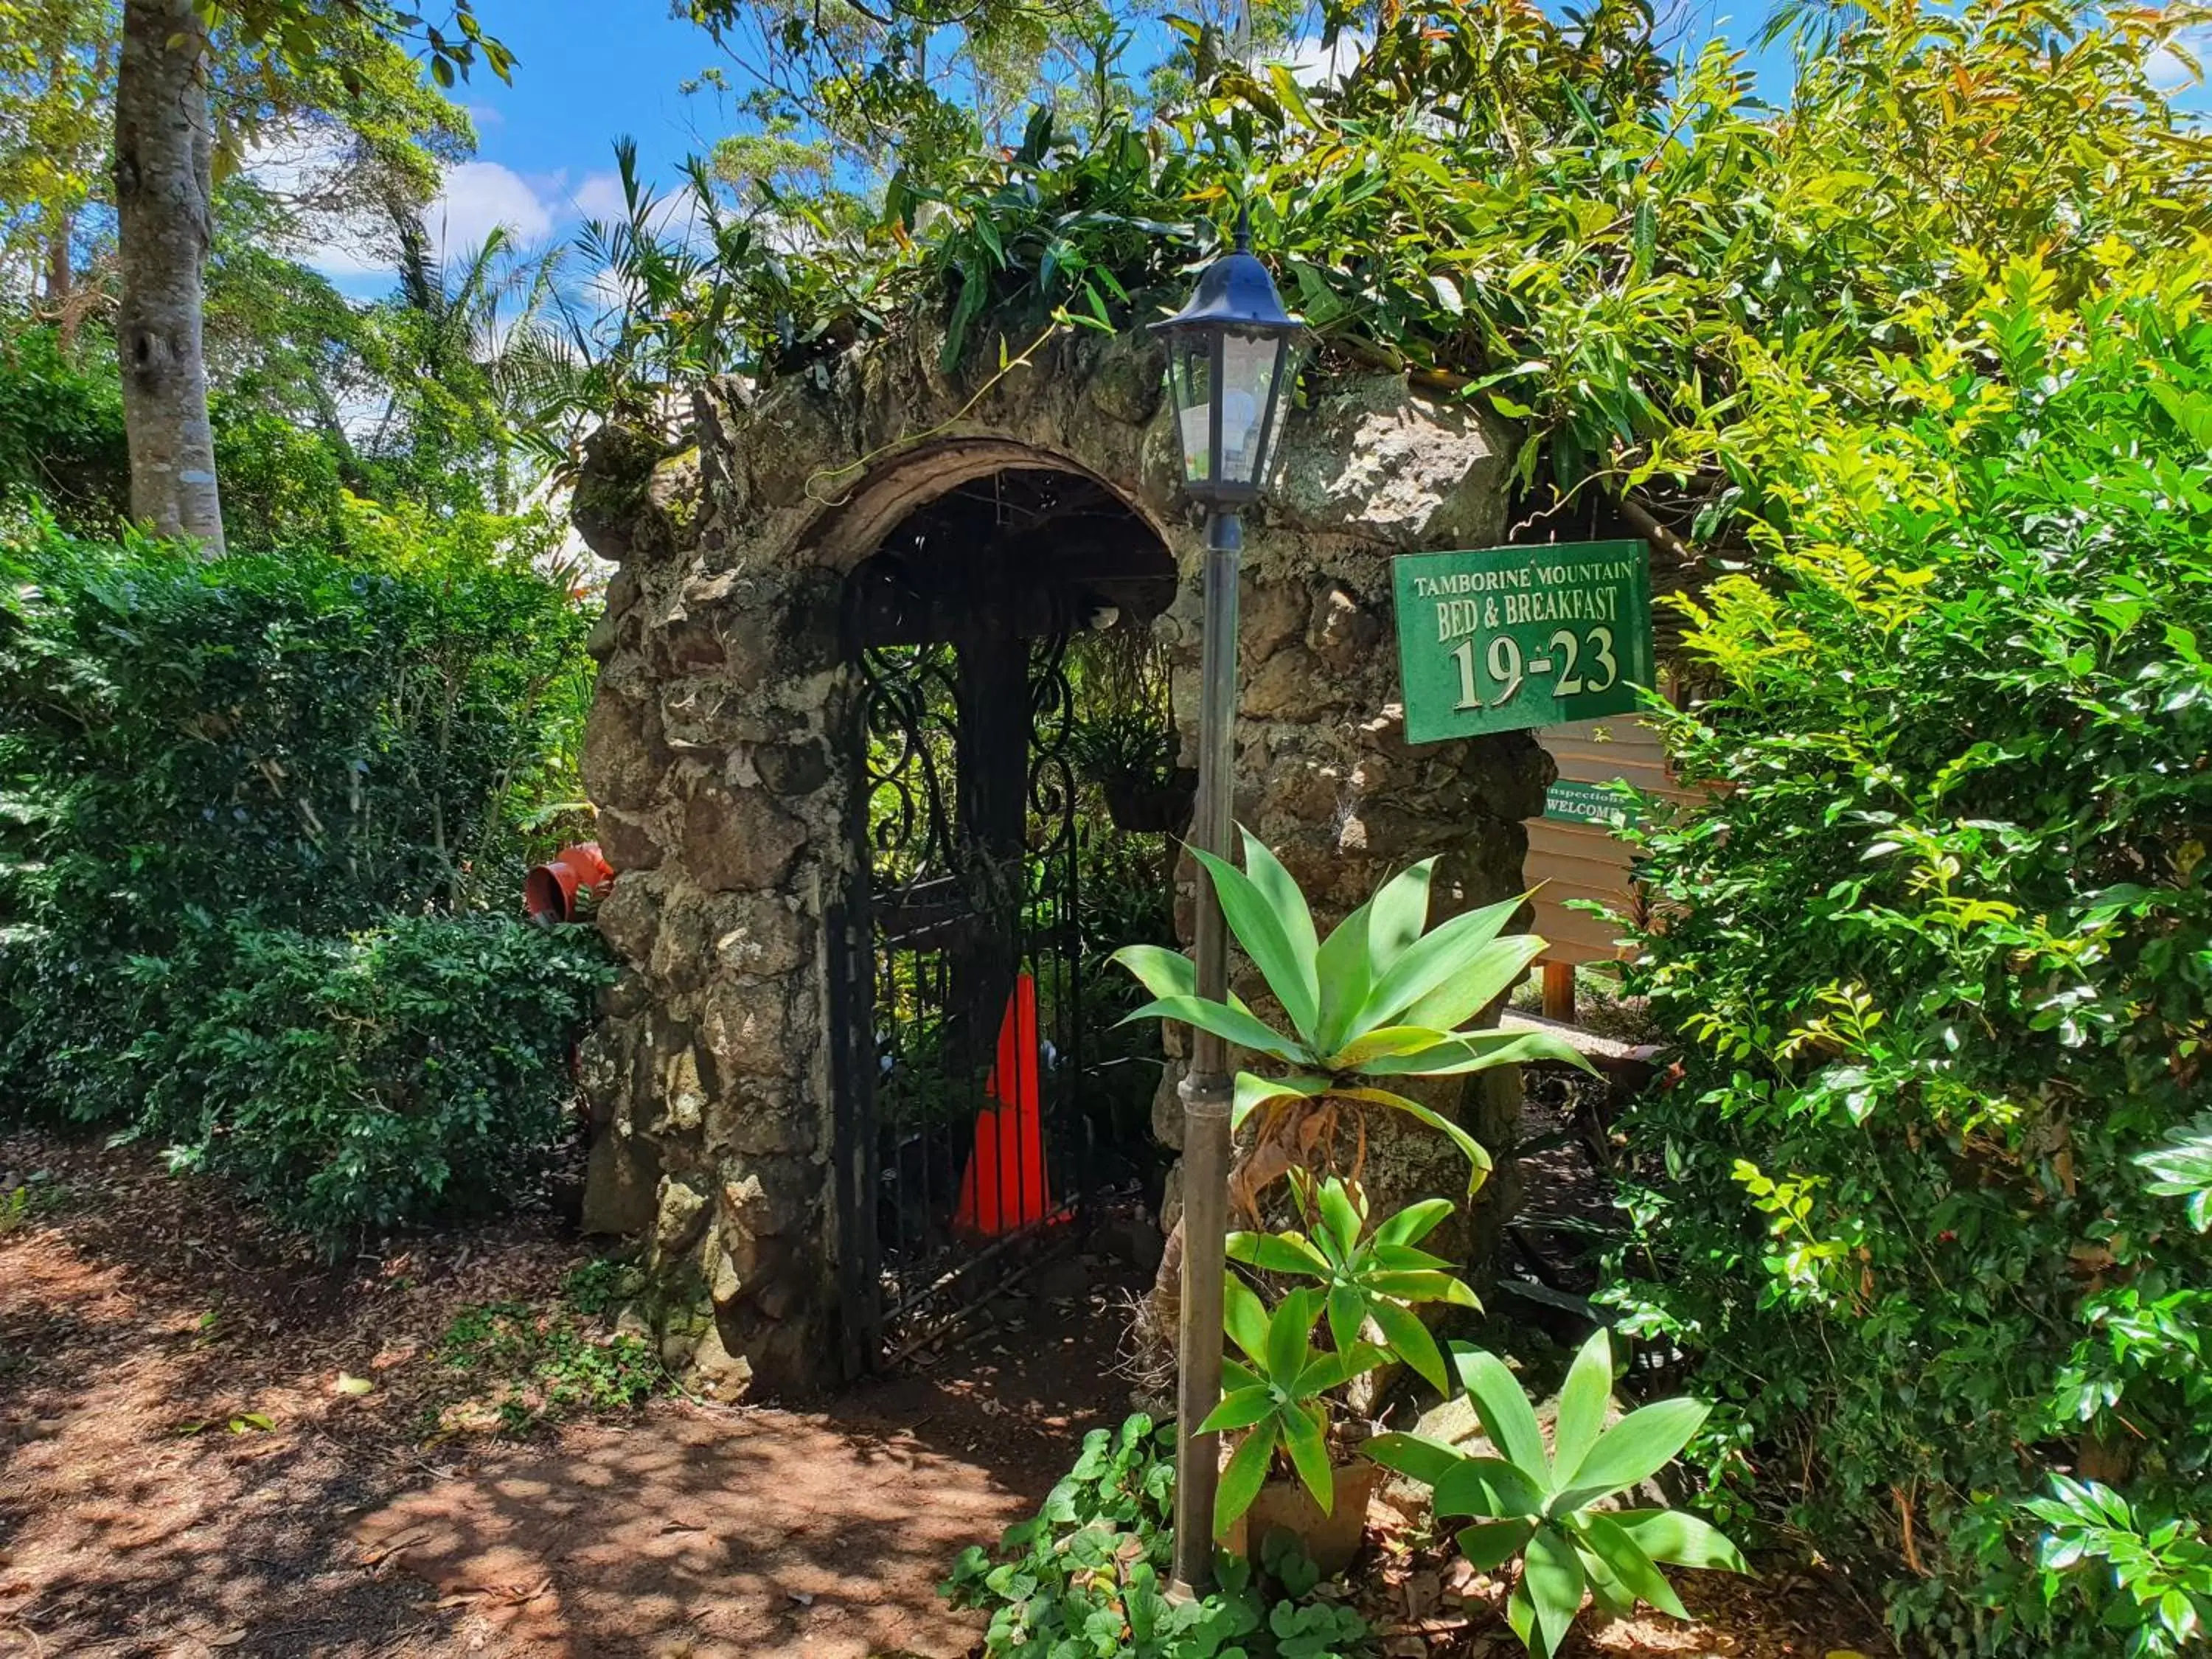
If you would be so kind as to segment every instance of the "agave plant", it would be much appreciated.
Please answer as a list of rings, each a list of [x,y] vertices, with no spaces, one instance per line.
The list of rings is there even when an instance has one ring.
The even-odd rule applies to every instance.
[[[1320,1182],[1305,1170],[1291,1170],[1293,1195],[1306,1230],[1233,1232],[1225,1242],[1228,1258],[1264,1271],[1320,1281],[1333,1345],[1339,1352],[1352,1350],[1370,1319],[1391,1351],[1443,1394],[1451,1390],[1441,1350],[1411,1304],[1443,1304],[1473,1309],[1480,1305],[1471,1288],[1450,1273],[1449,1262],[1414,1247],[1453,1212],[1454,1203],[1433,1198],[1406,1206],[1370,1231],[1364,1193],[1334,1176]]]
[[[1249,832],[1243,832],[1244,871],[1206,852],[1193,849],[1218,894],[1227,926],[1280,1006],[1287,1030],[1275,1029],[1234,995],[1224,1004],[1197,995],[1193,963],[1180,953],[1150,945],[1124,947],[1113,958],[1138,978],[1156,1000],[1128,1017],[1184,1022],[1281,1064],[1279,1075],[1237,1074],[1232,1122],[1240,1129],[1257,1114],[1260,1127],[1240,1164],[1234,1190],[1246,1209],[1266,1182],[1304,1162],[1304,1150],[1321,1138],[1311,1132],[1310,1115],[1343,1103],[1396,1110],[1448,1137],[1469,1160],[1471,1194],[1491,1170],[1489,1154],[1455,1122],[1385,1085],[1399,1079],[1460,1075],[1528,1060],[1553,1060],[1589,1069],[1583,1057],[1555,1034],[1468,1028],[1468,1024],[1517,982],[1547,944],[1534,935],[1500,936],[1523,900],[1516,897],[1427,927],[1433,858],[1395,876],[1322,941],[1304,896],[1278,859]]]
[[[1460,1343],[1453,1346],[1454,1360],[1497,1455],[1472,1455],[1414,1434],[1383,1434],[1364,1443],[1366,1456],[1431,1486],[1437,1516],[1471,1518],[1455,1536],[1461,1552],[1477,1569],[1495,1572],[1517,1559],[1522,1567],[1506,1607],[1510,1626],[1530,1652],[1551,1659],[1580,1609],[1586,1589],[1606,1611],[1626,1617],[1640,1601],[1680,1619],[1688,1616],[1659,1565],[1747,1572],[1742,1555],[1725,1536],[1696,1516],[1668,1510],[1607,1507],[1670,1463],[1703,1423],[1710,1408],[1703,1402],[1679,1398],[1643,1407],[1608,1428],[1604,1425],[1613,1381],[1609,1338],[1601,1328],[1582,1348],[1562,1388],[1550,1449],[1534,1412],[1510,1370],[1495,1356]]]
[[[1224,1534],[1257,1496],[1279,1450],[1286,1454],[1298,1477],[1324,1515],[1333,1510],[1334,1478],[1328,1453],[1329,1395],[1391,1358],[1390,1351],[1355,1339],[1329,1352],[1316,1349],[1311,1337],[1323,1311],[1324,1297],[1317,1289],[1292,1290],[1271,1313],[1256,1293],[1232,1275],[1224,1284],[1224,1331],[1246,1358],[1223,1360],[1224,1397],[1201,1425],[1202,1432],[1247,1431],[1223,1472],[1216,1498],[1215,1531]]]

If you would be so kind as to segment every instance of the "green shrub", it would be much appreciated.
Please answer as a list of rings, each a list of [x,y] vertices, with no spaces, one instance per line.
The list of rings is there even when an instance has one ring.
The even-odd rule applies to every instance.
[[[995,1554],[975,1547],[963,1552],[940,1591],[956,1606],[990,1611],[982,1650],[985,1659],[1345,1659],[1370,1651],[1367,1625],[1353,1610],[1319,1595],[1320,1573],[1297,1547],[1277,1537],[1263,1541],[1260,1571],[1237,1556],[1217,1556],[1218,1589],[1202,1598],[1170,1604],[1165,1595],[1173,1553],[1174,1430],[1137,1413],[1115,1431],[1092,1430],[1073,1470],[1056,1485],[1035,1517],[1007,1529]]]
[[[116,547],[50,533],[0,552],[0,764],[21,868],[0,916],[35,921],[118,950],[161,949],[195,908],[243,905],[274,926],[358,927],[389,912],[511,902],[529,849],[525,825],[541,800],[571,786],[563,771],[585,699],[584,617],[564,588],[471,552],[441,558],[435,548],[369,566],[307,550],[204,562],[177,547],[134,541]]]
[[[147,1029],[117,1060],[137,1086],[134,1133],[162,1146],[173,1167],[222,1175],[277,1218],[331,1246],[394,1225],[488,1214],[523,1195],[570,1124],[569,1052],[610,970],[596,935],[584,928],[535,929],[514,920],[483,916],[404,918],[351,936],[316,937],[238,925],[190,939],[167,958],[137,958],[130,970]]]
[[[111,1126],[172,1148],[179,1163],[231,1175],[279,1217],[333,1244],[373,1227],[489,1210],[518,1193],[562,1128],[568,1053],[599,975],[594,941],[470,915],[483,907],[513,912],[544,805],[574,792],[571,763],[587,680],[583,618],[566,589],[495,555],[482,524],[367,516],[361,556],[237,555],[212,563],[161,544],[88,544],[48,527],[0,551],[0,1068],[10,1082],[0,1114]]]
[[[1869,1555],[1893,1578],[1892,1616],[1912,1652],[2066,1656],[2166,1650],[2135,1610],[2155,1570],[2142,1553],[2050,1548],[2039,1498],[2063,1474],[2176,1524],[2166,1543],[2200,1541],[2212,1510],[2206,1411],[2212,1400],[2212,1252],[2175,1196],[2173,1154],[2136,1164],[2203,1107],[2212,964],[2212,339],[2204,252],[2144,261],[2115,241],[2100,249],[2103,280],[2065,288],[2032,262],[1994,272],[1974,302],[1902,315],[1893,358],[1811,383],[1770,369],[1756,389],[1770,569],[1717,581],[1687,637],[1705,700],[1665,721],[1676,769],[1706,803],[1681,815],[1646,800],[1641,854],[1663,923],[1644,937],[1643,981],[1685,1042],[1685,1075],[1640,1104],[1629,1126],[1650,1183],[1632,1199],[1643,1236],[1620,1260],[1629,1327],[1692,1349],[1718,1407],[1700,1443],[1724,1509],[1769,1502],[1829,1548]]]
[[[129,470],[119,384],[112,342],[88,343],[71,352],[63,350],[55,329],[29,326],[0,337],[0,507],[24,508],[39,501],[71,529],[88,534],[111,534],[129,515]]]
[[[566,1296],[550,1306],[506,1302],[466,1307],[455,1315],[430,1354],[439,1381],[422,1426],[434,1438],[489,1430],[514,1437],[580,1414],[629,1412],[671,1390],[672,1382],[648,1339],[605,1328],[599,1310]]]
[[[114,536],[131,517],[129,460],[114,341],[103,331],[91,329],[64,349],[53,327],[0,327],[0,509],[42,507],[74,534]],[[217,392],[210,406],[228,540],[234,549],[262,551],[304,544],[329,547],[344,544],[344,458],[332,438],[269,410],[250,395]]]

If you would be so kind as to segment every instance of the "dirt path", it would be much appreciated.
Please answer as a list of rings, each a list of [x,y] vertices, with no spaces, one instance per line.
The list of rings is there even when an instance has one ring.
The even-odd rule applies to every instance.
[[[1115,1371],[1120,1277],[1099,1260],[1000,1305],[1000,1321],[935,1366],[844,1395],[830,1411],[727,1407],[672,1399],[507,1441],[455,1426],[498,1419],[500,1357],[455,1363],[452,1332],[493,1309],[520,1329],[563,1328],[563,1279],[586,1254],[542,1220],[436,1236],[392,1255],[325,1267],[286,1252],[209,1188],[165,1176],[149,1158],[0,1137],[0,1180],[44,1170],[29,1216],[0,1237],[0,1659],[42,1656],[622,1656],[646,1659],[958,1659],[975,1641],[976,1621],[945,1610],[933,1589],[958,1552],[1032,1512],[1090,1427],[1120,1419],[1128,1389]],[[1776,1571],[1755,1585],[1701,1574],[1681,1588],[1701,1624],[1655,1619],[1578,1632],[1567,1653],[1585,1659],[1708,1654],[1759,1659],[1886,1652],[1835,1583]],[[1462,1599],[1433,1565],[1398,1553],[1362,1571],[1362,1597],[1387,1658],[1508,1659],[1517,1652],[1486,1589]]]
[[[1032,1510],[1089,1426],[1119,1417],[1122,1389],[1110,1376],[1114,1322],[1087,1297],[1013,1304],[1036,1315],[1018,1342],[985,1337],[965,1361],[855,1392],[823,1414],[658,1401],[621,1422],[577,1423],[518,1444],[483,1437],[436,1441],[439,1334],[465,1306],[548,1304],[581,1251],[538,1223],[428,1240],[404,1255],[325,1270],[274,1246],[212,1192],[166,1177],[148,1160],[17,1139],[0,1142],[0,1172],[46,1171],[40,1206],[0,1243],[0,1655],[627,1655],[857,1659],[899,1651],[949,1659],[973,1643],[972,1621],[946,1612],[933,1590],[957,1553]],[[342,1390],[345,1376],[373,1383],[365,1395]]]

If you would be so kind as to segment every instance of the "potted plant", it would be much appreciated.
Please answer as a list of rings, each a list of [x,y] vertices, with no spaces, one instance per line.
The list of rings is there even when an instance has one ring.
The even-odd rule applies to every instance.
[[[1354,1454],[1365,1428],[1344,1409],[1350,1383],[1387,1363],[1401,1360],[1443,1391],[1449,1383],[1436,1341],[1413,1308],[1420,1303],[1477,1306],[1473,1291],[1449,1273],[1447,1263],[1415,1248],[1452,1210],[1448,1200],[1426,1200],[1369,1227],[1366,1201],[1355,1185],[1295,1170],[1291,1182],[1304,1228],[1231,1235],[1230,1257],[1251,1270],[1314,1283],[1289,1290],[1271,1310],[1245,1279],[1232,1274],[1224,1285],[1225,1334],[1244,1358],[1224,1359],[1224,1399],[1203,1425],[1206,1431],[1241,1434],[1218,1489],[1216,1532],[1239,1554],[1274,1531],[1287,1531],[1326,1573],[1341,1571],[1358,1549],[1367,1504],[1381,1469]]]

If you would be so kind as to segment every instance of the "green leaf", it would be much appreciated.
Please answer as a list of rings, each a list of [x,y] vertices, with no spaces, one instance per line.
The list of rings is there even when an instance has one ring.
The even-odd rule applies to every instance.
[[[1460,1033],[1432,1048],[1379,1057],[1360,1068],[1364,1074],[1374,1076],[1423,1075],[1455,1075],[1507,1065],[1545,1060],[1566,1064],[1589,1073],[1595,1071],[1590,1062],[1567,1040],[1550,1031],[1494,1030]]]
[[[1527,1650],[1536,1653],[1538,1642],[1542,1639],[1537,1626],[1534,1607],[1524,1577],[1516,1583],[1508,1600],[1507,1613],[1509,1625]],[[1550,1650],[1548,1647],[1543,1650],[1547,1659]]]
[[[1364,1281],[1369,1291],[1409,1303],[1441,1303],[1472,1308],[1480,1305],[1471,1289],[1450,1273],[1437,1270],[1386,1271],[1370,1273]]]
[[[1413,1246],[1450,1216],[1456,1207],[1449,1200],[1439,1198],[1421,1200],[1405,1206],[1376,1227],[1373,1237],[1377,1245]]]
[[[1354,1341],[1340,1350],[1325,1353],[1312,1360],[1297,1378],[1291,1390],[1295,1398],[1310,1399],[1340,1388],[1351,1380],[1383,1364],[1389,1356],[1383,1349],[1363,1341]]]
[[[1281,1417],[1284,1443],[1300,1479],[1324,1514],[1333,1512],[1334,1478],[1328,1455],[1319,1408],[1294,1406],[1285,1409]]]
[[[1250,1013],[1193,995],[1158,999],[1129,1014],[1119,1024],[1127,1024],[1147,1018],[1169,1019],[1188,1024],[1222,1037],[1224,1041],[1295,1064],[1310,1063],[1312,1057],[1302,1048],[1264,1024]]]
[[[1540,1482],[1512,1463],[1500,1457],[1462,1455],[1433,1486],[1433,1504],[1438,1516],[1459,1515],[1505,1518],[1540,1514],[1547,1498]]]
[[[1460,1553],[1479,1571],[1492,1572],[1518,1554],[1533,1535],[1535,1522],[1524,1517],[1504,1520],[1480,1522],[1461,1529],[1455,1536]]]
[[[1249,1073],[1240,1073],[1235,1077],[1231,1128],[1241,1128],[1251,1113],[1275,1100],[1289,1098],[1313,1098],[1328,1092],[1332,1085],[1327,1078],[1301,1075],[1270,1079]]]
[[[1450,1041],[1454,1034],[1447,1030],[1413,1025],[1395,1025],[1366,1032],[1334,1053],[1324,1053],[1322,1062],[1330,1071],[1340,1072],[1365,1068],[1376,1060],[1423,1052]]]
[[[1224,1280],[1224,1330],[1232,1340],[1257,1365],[1266,1367],[1269,1326],[1266,1309],[1256,1293],[1239,1277],[1229,1274]]]
[[[1548,1464],[1540,1425],[1516,1376],[1496,1355],[1459,1343],[1452,1346],[1454,1361],[1491,1442],[1540,1490],[1548,1493]]]
[[[1328,1300],[1328,1322],[1332,1340],[1340,1351],[1358,1340],[1368,1313],[1368,1299],[1359,1290],[1349,1285],[1337,1284],[1329,1290]]]
[[[1328,1278],[1332,1272],[1331,1265],[1313,1245],[1296,1233],[1275,1234],[1239,1231],[1228,1235],[1224,1247],[1228,1258],[1272,1273]]]
[[[1553,1437],[1553,1466],[1554,1485],[1571,1482],[1585,1455],[1601,1435],[1611,1399],[1613,1376],[1609,1336],[1602,1327],[1588,1340],[1579,1352],[1561,1389]]]
[[[1588,1587],[1598,1607],[1614,1617],[1626,1618],[1634,1615],[1638,1599],[1625,1587],[1607,1564],[1581,1540],[1577,1539],[1577,1553],[1585,1573]]]
[[[1310,907],[1297,884],[1273,854],[1259,839],[1240,825],[1245,872],[1252,885],[1270,907],[1293,960],[1300,964],[1302,981],[1314,997],[1315,1015],[1301,1028],[1310,1031],[1317,1024],[1319,1006],[1316,961],[1320,947]]]
[[[1155,999],[1195,996],[1195,963],[1185,954],[1158,945],[1132,945],[1114,951],[1109,960],[1130,972]]]
[[[1333,930],[1320,947],[1316,959],[1320,1005],[1320,1021],[1315,1047],[1326,1053],[1343,1045],[1346,1031],[1364,1002],[1372,985],[1369,933],[1372,901],[1359,906]]]
[[[1587,1581],[1573,1543],[1557,1529],[1548,1525],[1539,1527],[1527,1545],[1523,1580],[1534,1607],[1538,1641],[1534,1650],[1547,1659],[1563,1639],[1580,1609]]]
[[[1600,1558],[1627,1593],[1674,1617],[1686,1619],[1689,1616],[1676,1595],[1652,1560],[1626,1530],[1612,1518],[1599,1513],[1583,1516],[1578,1526],[1583,1541]]]
[[[1412,1247],[1376,1242],[1370,1244],[1369,1255],[1378,1267],[1395,1272],[1423,1273],[1448,1273],[1451,1265],[1437,1255]]]
[[[1601,1436],[1583,1460],[1574,1475],[1572,1488],[1560,1491],[1562,1507],[1575,1508],[1597,1497],[1637,1485],[1671,1462],[1702,1425],[1711,1409],[1705,1402],[1679,1398],[1644,1407],[1629,1414]]]
[[[1264,1364],[1270,1380],[1286,1386],[1304,1370],[1310,1348],[1310,1336],[1321,1311],[1321,1296],[1317,1291],[1302,1287],[1285,1295],[1267,1324]]]
[[[1437,860],[1432,858],[1419,862],[1383,884],[1365,908],[1370,911],[1367,930],[1367,956],[1373,977],[1378,979],[1391,970],[1426,928],[1432,873]]]
[[[1362,1227],[1360,1212],[1342,1181],[1333,1176],[1322,1185],[1317,1200],[1322,1221],[1336,1244],[1335,1256],[1338,1261],[1350,1261],[1357,1249]]]
[[[1271,1416],[1256,1425],[1237,1448],[1222,1471],[1217,1491],[1214,1521],[1216,1536],[1225,1534],[1237,1518],[1249,1509],[1266,1480],[1270,1462],[1280,1435],[1279,1417]]]
[[[1386,1299],[1371,1302],[1369,1310],[1392,1351],[1441,1394],[1450,1393],[1449,1380],[1443,1356],[1433,1336],[1421,1319],[1409,1309]]]
[[[1448,1444],[1409,1433],[1389,1432],[1371,1437],[1359,1447],[1363,1455],[1380,1465],[1432,1487],[1453,1468],[1462,1461],[1462,1455]]]
[[[1227,925],[1282,1006],[1287,1018],[1301,1039],[1310,1041],[1318,1024],[1318,993],[1313,955],[1298,955],[1271,902],[1248,876],[1216,855],[1194,847],[1191,851],[1210,878]]]
[[[1411,1004],[1401,1017],[1405,1024],[1455,1030],[1509,993],[1526,972],[1528,966],[1547,946],[1547,942],[1533,934],[1495,941],[1478,956],[1468,969]]]
[[[1449,919],[1408,945],[1384,973],[1381,974],[1353,1025],[1353,1035],[1399,1021],[1409,1008],[1443,987],[1458,985],[1503,944],[1524,948],[1533,942],[1527,938],[1505,943],[1498,940],[1499,931],[1525,901],[1517,897]],[[1518,971],[1498,978],[1492,999],[1509,988],[1521,975]],[[1534,949],[1521,959],[1521,971],[1545,946],[1534,941]],[[1495,973],[1508,957],[1501,953],[1490,957],[1490,971]]]
[[[1649,1558],[1655,1562],[1699,1570],[1717,1570],[1747,1574],[1749,1568],[1737,1547],[1716,1528],[1698,1516],[1668,1510],[1640,1509],[1617,1511],[1611,1517]]]
[[[1237,1389],[1225,1395],[1200,1424],[1200,1433],[1215,1433],[1244,1429],[1260,1422],[1276,1408],[1276,1401],[1271,1390],[1264,1384]]]

